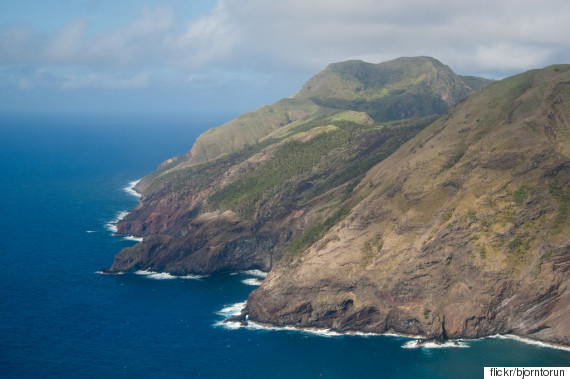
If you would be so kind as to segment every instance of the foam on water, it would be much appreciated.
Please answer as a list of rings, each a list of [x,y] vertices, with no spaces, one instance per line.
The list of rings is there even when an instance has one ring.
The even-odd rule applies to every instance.
[[[117,225],[118,223],[127,216],[129,212],[127,211],[120,211],[116,213],[116,217],[111,221],[106,224],[105,223],[105,228],[110,231],[114,234],[118,232]]]
[[[247,270],[242,273],[248,275],[249,275],[261,278],[264,278],[269,274],[260,270]]]
[[[242,280],[242,283],[247,284],[245,285],[257,286],[261,285],[262,281],[260,279],[254,278],[248,278],[250,279],[246,279]]]
[[[128,186],[123,189],[123,190],[129,194],[138,198],[142,197],[141,196],[141,194],[137,192],[134,188],[140,181],[142,179],[140,179],[133,181],[129,182]]]
[[[215,323],[214,327],[221,327],[232,330],[243,328],[251,330],[282,331],[291,331],[311,334],[326,337],[330,337],[341,336],[347,334],[357,334],[355,333],[340,333],[329,329],[307,328],[299,328],[288,326],[280,327],[269,325],[264,325],[257,323],[248,320],[247,325],[245,325],[237,321],[227,321],[223,320]],[[246,301],[228,305],[216,313],[217,314],[223,316],[226,320],[233,316],[237,316],[241,314],[246,305]]]
[[[514,335],[510,334],[505,335],[496,335],[485,338],[509,339],[518,341],[526,344],[538,346],[546,348],[550,348],[567,351],[570,351],[570,347],[565,346],[553,343],[548,343],[535,340]]]
[[[279,331],[290,331],[326,337],[350,336],[369,337],[380,336],[406,338],[416,338],[404,344],[402,348],[410,349],[423,347],[427,349],[434,348],[442,348],[457,347],[466,348],[470,346],[462,341],[448,341],[443,343],[429,342],[419,343],[421,341],[421,336],[413,336],[390,333],[386,333],[356,332],[352,331],[346,332],[339,332],[325,328],[301,328],[290,326],[284,326],[282,327],[257,323],[247,319],[247,325],[238,321],[227,321],[230,317],[237,316],[241,314],[246,305],[246,301],[228,305],[215,313],[226,318],[213,324],[216,327],[222,327],[230,330],[234,330],[242,328],[252,330]]]
[[[177,277],[167,273],[163,273],[155,272],[147,270],[137,270],[134,274],[139,275],[147,277],[153,279],[163,280],[166,279],[171,280],[169,279],[174,279]]]
[[[187,279],[198,280],[206,277],[206,275],[186,275],[182,276],[177,276],[177,278],[182,279]]]
[[[303,333],[325,337],[336,337],[346,335],[349,333],[340,333],[329,329],[309,328],[300,328],[289,326],[280,327],[268,325],[259,324],[248,320],[248,324],[249,325],[245,326],[240,323],[236,323],[241,327],[253,330],[281,331],[286,331]],[[236,329],[235,325],[232,325],[231,329]]]
[[[130,235],[128,235],[123,237],[124,240],[140,242],[144,241],[142,237],[137,237]]]
[[[413,340],[405,343],[401,348],[408,349],[412,349],[421,348],[426,349],[449,348],[469,348],[470,346],[462,341],[457,341],[435,342],[433,341],[425,342],[421,340]]]
[[[137,270],[134,274],[139,275],[152,279],[161,280],[184,279],[192,279],[197,280],[202,278],[205,276],[191,275],[177,276],[169,273],[149,271],[150,270]]]
[[[223,316],[228,317],[236,316],[241,314],[242,310],[244,309],[246,305],[246,301],[245,301],[237,303],[233,304],[232,304],[225,307],[216,313]]]

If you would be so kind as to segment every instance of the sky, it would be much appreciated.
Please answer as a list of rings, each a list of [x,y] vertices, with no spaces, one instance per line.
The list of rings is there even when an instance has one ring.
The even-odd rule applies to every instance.
[[[431,56],[450,66],[456,73],[499,79],[531,69],[558,63],[570,63],[570,1],[562,0],[249,0],[0,0],[0,112],[20,111],[95,112],[141,112],[249,111],[292,95],[310,78],[331,63],[352,59],[378,63],[404,56]]]

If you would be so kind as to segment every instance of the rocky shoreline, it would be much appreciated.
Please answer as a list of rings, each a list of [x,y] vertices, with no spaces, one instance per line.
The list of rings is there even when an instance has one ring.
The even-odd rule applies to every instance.
[[[250,294],[244,313],[255,323],[380,334],[390,332],[425,336],[427,340],[445,341],[510,333],[554,344],[570,345],[570,210],[570,103],[570,65],[555,65],[491,83],[474,94],[469,83],[432,58],[405,58],[376,66],[354,61],[332,65],[316,76],[295,96],[236,119],[201,136],[187,156],[171,160],[136,185],[142,195],[140,205],[117,224],[118,234],[143,237],[143,241],[118,253],[108,273],[140,270],[181,275],[203,275],[215,272],[259,269],[270,272],[259,288]],[[439,116],[428,113],[446,105],[447,114]],[[400,116],[400,120],[377,121],[389,116]],[[240,135],[250,128],[252,135]]]
[[[533,339],[528,337],[511,334],[497,334],[473,338],[465,338],[443,339],[429,338],[425,336],[400,333],[389,331],[381,333],[367,332],[359,330],[340,331],[332,329],[322,329],[306,327],[286,326],[279,326],[267,323],[253,322],[249,318],[244,312],[240,314],[232,316],[222,321],[223,324],[234,323],[245,328],[255,326],[255,329],[280,330],[294,330],[328,336],[340,336],[344,335],[363,336],[376,336],[398,337],[411,339],[402,346],[404,348],[419,348],[423,347],[432,348],[440,348],[469,347],[468,343],[471,341],[493,338],[504,338],[518,341],[523,343],[561,350],[570,351],[570,346]]]

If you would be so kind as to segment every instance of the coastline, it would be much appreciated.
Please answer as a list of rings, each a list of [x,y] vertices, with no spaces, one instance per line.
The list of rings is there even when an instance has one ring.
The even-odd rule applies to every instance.
[[[255,322],[247,319],[247,314],[244,321],[239,319],[246,304],[246,300],[227,306],[216,313],[219,315],[228,317],[223,320],[215,323],[214,326],[220,327],[221,326],[231,330],[243,328],[254,330],[287,331],[303,332],[325,337],[349,336],[372,337],[383,336],[411,339],[400,347],[407,349],[420,348],[469,348],[469,342],[490,339],[505,339],[514,340],[523,343],[557,350],[570,351],[570,346],[536,340],[512,334],[499,335],[492,335],[474,339],[451,339],[440,342],[421,335],[410,335],[392,332],[380,333],[353,331],[339,332],[331,329],[323,328],[306,328],[291,326],[278,326]]]
[[[116,212],[116,217],[112,220],[108,222],[104,225],[107,230],[111,232],[113,236],[117,236],[118,229],[117,224],[123,220],[130,212],[126,210]],[[130,181],[127,186],[122,189],[125,192],[130,195],[140,199],[142,195],[135,190],[135,186],[142,180],[138,179],[139,180]],[[125,240],[138,242],[142,242],[143,238],[130,235],[120,236]],[[86,232],[91,232],[90,230]]]
[[[128,186],[122,189],[128,194],[140,199],[142,196],[142,194],[135,190],[136,185],[143,179],[138,179],[130,182],[129,182]]]
[[[421,335],[409,335],[401,333],[389,332],[381,333],[354,331],[339,332],[333,329],[321,328],[306,328],[291,326],[278,326],[250,321],[245,315],[245,320],[239,320],[242,312],[246,305],[246,300],[225,307],[216,313],[226,318],[218,322],[213,326],[222,326],[232,330],[243,328],[254,330],[289,331],[303,332],[325,337],[348,336],[374,337],[379,336],[393,337],[411,339],[401,346],[406,349],[421,348],[441,348],[452,347],[469,348],[468,342],[495,338],[513,340],[527,344],[570,352],[570,346],[547,342],[512,334],[492,335],[474,339],[452,339],[441,341],[429,339]],[[133,274],[157,280],[184,279],[192,279],[199,280],[205,277],[197,275],[178,276],[165,272],[157,272],[145,270],[138,270]],[[244,284],[251,286],[259,286],[268,273],[257,270],[247,270],[233,273],[250,275],[251,277],[240,281]],[[115,219],[105,225],[108,230],[112,231],[116,237],[117,225],[130,211],[119,211]],[[135,188],[141,179],[131,181],[123,189],[126,193],[139,199],[143,196]],[[121,237],[125,240],[142,242],[143,238],[126,235]],[[126,272],[111,272],[96,271],[102,274],[123,274]]]

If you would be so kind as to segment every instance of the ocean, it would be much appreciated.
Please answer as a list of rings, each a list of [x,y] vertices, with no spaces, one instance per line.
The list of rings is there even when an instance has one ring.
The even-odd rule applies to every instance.
[[[198,134],[237,116],[228,112],[219,114],[165,115],[13,114],[0,116],[0,170],[2,179],[0,189],[0,377],[13,378],[111,377],[128,378],[273,378],[481,378],[485,366],[570,366],[570,351],[499,337],[465,341],[445,346],[414,346],[414,339],[397,336],[338,335],[330,332],[251,327],[241,328],[220,321],[236,312],[262,278],[259,272],[222,273],[205,277],[178,277],[148,272],[104,276],[98,270],[110,265],[119,250],[136,242],[113,235],[111,222],[137,205],[138,198],[128,191],[130,183],[153,171],[162,161],[188,151]]]

